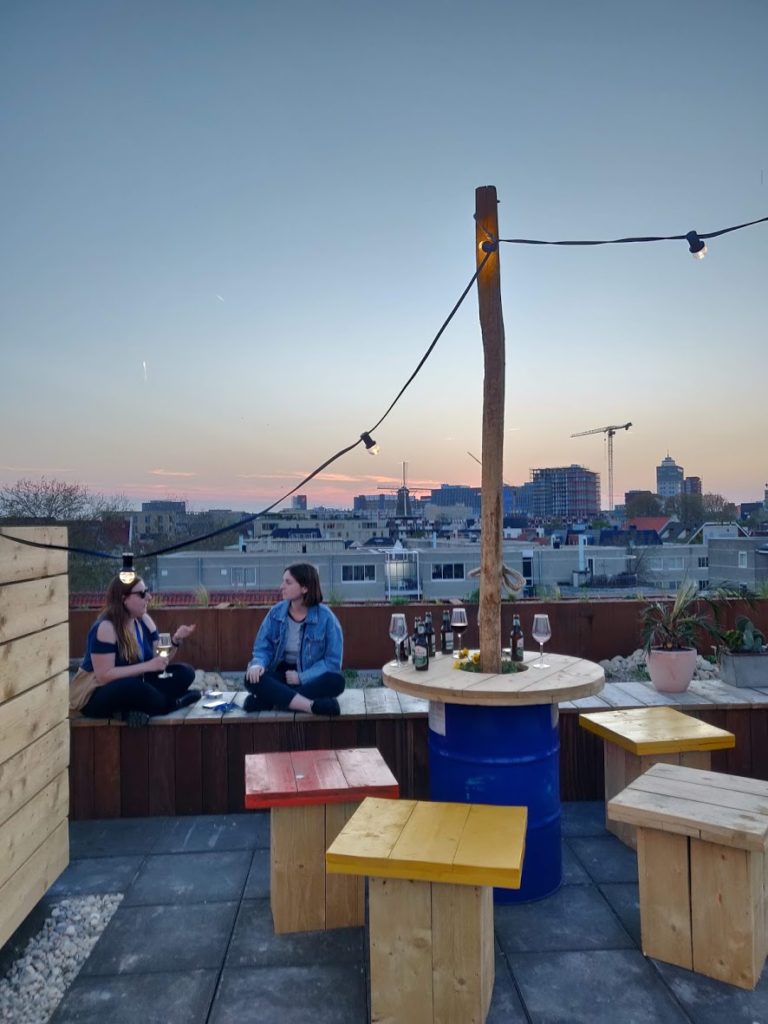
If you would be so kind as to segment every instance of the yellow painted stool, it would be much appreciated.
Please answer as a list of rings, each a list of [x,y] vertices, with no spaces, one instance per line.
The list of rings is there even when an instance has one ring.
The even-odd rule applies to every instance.
[[[637,839],[642,948],[644,954],[743,988],[754,988],[759,980],[768,950],[766,886],[768,859],[768,782],[666,764],[656,764],[608,803],[608,813],[613,820],[637,826]]]
[[[735,747],[735,736],[731,733],[666,706],[649,707],[579,714],[580,726],[604,739],[605,798],[606,803],[655,763],[677,764],[707,771],[711,766],[711,751]],[[607,820],[606,827],[626,844],[636,848],[635,827],[622,822]]]
[[[413,1024],[455,1024],[486,1021],[494,984],[493,886],[520,888],[527,819],[527,808],[403,800],[391,801],[367,797],[342,829],[325,854],[327,872],[368,876],[371,1001],[371,1020]]]

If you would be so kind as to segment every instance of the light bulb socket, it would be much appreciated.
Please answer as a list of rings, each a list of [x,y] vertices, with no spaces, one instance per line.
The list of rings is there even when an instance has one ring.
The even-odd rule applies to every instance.
[[[136,580],[137,576],[133,566],[133,553],[129,552],[124,552],[122,556],[122,568],[119,574],[119,578],[122,583],[126,585],[130,585]]]
[[[696,231],[692,230],[687,233],[685,237],[689,245],[689,251],[694,258],[701,259],[706,255],[707,251],[706,243],[700,237]]]
[[[359,436],[364,443],[367,450],[370,454],[375,455],[379,453],[379,445],[373,440],[368,432],[364,432]]]

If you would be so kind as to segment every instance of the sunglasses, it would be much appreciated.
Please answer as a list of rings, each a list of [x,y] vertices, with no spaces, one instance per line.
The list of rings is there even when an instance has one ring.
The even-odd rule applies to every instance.
[[[150,593],[150,589],[145,589],[143,590],[130,592],[128,596],[137,596],[142,599],[145,599]]]

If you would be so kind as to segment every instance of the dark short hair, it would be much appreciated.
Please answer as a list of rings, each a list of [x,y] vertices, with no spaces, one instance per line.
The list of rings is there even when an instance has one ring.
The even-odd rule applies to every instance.
[[[306,588],[306,593],[304,597],[304,604],[309,607],[322,603],[323,597],[318,571],[314,565],[307,563],[295,563],[288,566],[284,571],[289,572],[299,585]]]

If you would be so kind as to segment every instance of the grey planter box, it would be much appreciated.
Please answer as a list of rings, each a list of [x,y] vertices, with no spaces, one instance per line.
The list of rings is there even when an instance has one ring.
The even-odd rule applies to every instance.
[[[726,684],[737,687],[768,688],[768,652],[764,653],[747,653],[737,654],[725,653],[720,655],[719,666],[721,679]]]

